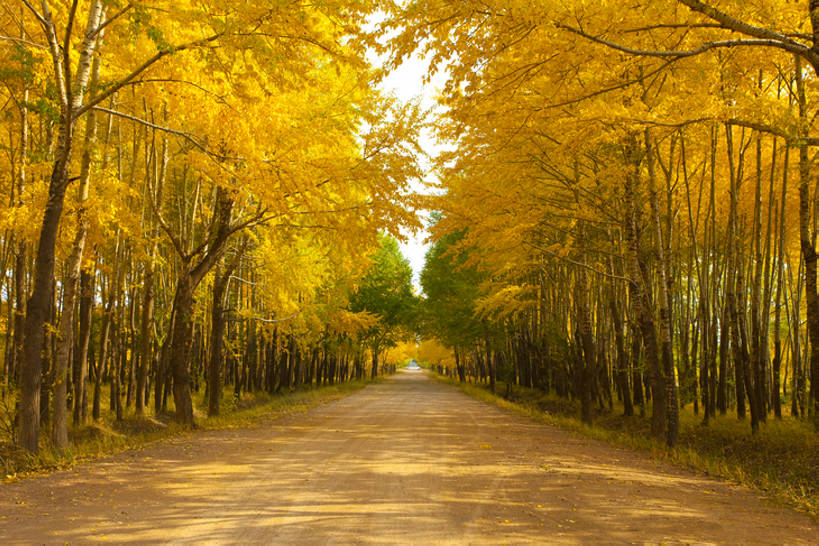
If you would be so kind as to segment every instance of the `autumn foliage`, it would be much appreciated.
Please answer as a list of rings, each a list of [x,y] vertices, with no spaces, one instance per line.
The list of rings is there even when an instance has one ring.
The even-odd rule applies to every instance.
[[[214,414],[223,382],[234,384],[237,397],[243,390],[281,390],[363,375],[368,346],[375,362],[386,345],[369,345],[362,333],[384,320],[377,309],[349,307],[384,233],[415,228],[415,198],[407,184],[418,175],[416,135],[421,122],[420,110],[380,94],[374,87],[380,72],[365,61],[367,37],[360,27],[375,7],[372,3],[100,1],[32,3],[22,0],[5,3],[0,11],[1,126],[0,186],[6,199],[0,205],[0,284],[3,338],[3,397],[16,397],[15,440],[28,451],[37,451],[44,426],[58,448],[67,445],[67,410],[77,425],[100,416],[100,390],[110,388],[111,409],[119,420],[131,406],[141,415],[151,406],[157,414],[172,407],[179,422],[194,424],[191,390],[209,389]]]
[[[442,213],[432,232],[435,243],[427,261],[429,306],[436,311],[431,334],[460,354],[461,375],[481,378],[493,387],[496,378],[580,399],[584,421],[591,421],[596,410],[619,401],[627,415],[638,409],[651,415],[653,433],[673,445],[677,440],[679,406],[691,404],[706,419],[730,409],[756,429],[772,414],[779,418],[789,402],[791,416],[819,416],[819,300],[817,293],[815,137],[817,48],[819,44],[819,6],[816,2],[656,0],[630,5],[619,2],[453,2],[426,0],[395,7],[389,22],[394,64],[419,49],[448,78],[439,99],[438,135],[451,146],[438,159],[440,190],[427,206]],[[452,316],[465,316],[460,329],[444,323]]]

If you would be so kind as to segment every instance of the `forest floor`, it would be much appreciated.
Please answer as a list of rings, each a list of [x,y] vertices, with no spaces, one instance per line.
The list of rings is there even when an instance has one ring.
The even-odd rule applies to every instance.
[[[337,543],[664,542],[810,543],[819,535],[819,528],[809,517],[761,498],[744,488],[691,474],[633,451],[622,449],[517,415],[468,397],[452,386],[431,380],[426,371],[405,371],[339,401],[253,428],[203,432],[162,442],[61,471],[0,486],[0,543],[126,542]]]

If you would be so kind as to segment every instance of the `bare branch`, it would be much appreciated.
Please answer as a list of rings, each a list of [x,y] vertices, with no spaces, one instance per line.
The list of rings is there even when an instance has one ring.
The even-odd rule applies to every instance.
[[[557,259],[579,267],[587,269],[597,274],[608,278],[630,282],[632,281],[628,277],[612,274],[595,268],[584,263],[573,260],[565,256],[561,256],[553,251],[534,244],[527,241],[523,241],[524,244],[536,250],[540,251]]]
[[[43,15],[42,15],[32,6],[28,0],[21,0],[26,7],[44,27],[48,27],[48,23],[46,20]]]
[[[18,43],[29,46],[44,50],[46,50],[49,48],[47,46],[22,39],[5,36],[0,35],[0,41],[6,41]]]
[[[171,78],[150,78],[148,79],[140,79],[129,82],[125,85],[139,85],[145,83],[178,83],[194,87],[215,98],[218,102],[227,106],[234,110],[236,109],[225,100],[224,96],[218,94],[202,86],[190,81]]]
[[[91,109],[103,112],[136,122],[151,128],[181,137],[194,145],[198,149],[204,153],[216,159],[223,160],[239,160],[240,158],[219,155],[209,150],[192,135],[183,131],[177,130],[167,127],[161,126],[146,120],[118,111],[102,107],[95,106]]]
[[[708,42],[694,49],[674,51],[650,50],[640,50],[621,45],[587,33],[581,29],[558,23],[557,27],[568,31],[594,42],[624,53],[631,55],[648,57],[677,59],[699,55],[712,49],[756,46],[775,47],[805,57],[809,57],[810,51],[807,47],[792,40],[782,41],[775,39],[739,39]]]
[[[98,35],[108,26],[124,15],[126,13],[133,7],[133,4],[129,2],[125,7],[102,23],[96,28],[92,34],[92,38]]]
[[[287,321],[292,319],[299,315],[303,311],[298,311],[286,317],[279,319],[266,319],[259,317],[249,317],[250,319],[258,322],[267,323],[278,323]]]
[[[258,283],[252,282],[242,278],[234,275],[229,275],[229,279],[238,281],[244,284],[251,286],[258,286]]]
[[[669,23],[665,24],[661,24],[651,25],[626,29],[621,32],[626,33],[636,33],[654,30],[665,29],[678,29],[685,28],[683,29],[696,28],[706,28],[727,29],[728,27],[719,23],[698,23],[693,24],[689,23]]]
[[[794,135],[788,133],[778,128],[759,123],[732,118],[726,121],[727,124],[742,127],[749,128],[753,130],[766,133],[783,138],[790,145],[794,145],[797,141],[802,140],[809,146],[819,146],[819,138],[813,137],[802,139]]]

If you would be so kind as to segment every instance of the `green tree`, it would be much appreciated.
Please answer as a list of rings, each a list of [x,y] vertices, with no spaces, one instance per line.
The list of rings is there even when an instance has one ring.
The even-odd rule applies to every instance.
[[[421,283],[425,296],[423,310],[424,334],[439,339],[445,345],[454,349],[456,356],[456,365],[460,380],[465,380],[464,367],[459,357],[465,347],[473,346],[484,338],[485,323],[478,319],[475,312],[481,284],[485,279],[485,275],[469,262],[470,255],[469,251],[460,249],[459,245],[464,237],[464,231],[454,231],[443,236],[435,242],[426,254],[424,267],[421,276]]]
[[[354,312],[369,312],[378,319],[377,323],[364,331],[361,335],[362,341],[368,345],[372,354],[372,377],[377,376],[379,354],[387,348],[395,345],[401,338],[408,337],[413,329],[418,308],[417,299],[412,290],[412,271],[408,261],[401,253],[397,241],[393,237],[381,234],[379,238],[379,247],[371,258],[373,263],[350,300],[350,309]]]

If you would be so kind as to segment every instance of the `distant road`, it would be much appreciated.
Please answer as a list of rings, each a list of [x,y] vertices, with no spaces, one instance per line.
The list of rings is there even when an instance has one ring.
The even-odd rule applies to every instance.
[[[423,370],[406,371],[332,404],[255,429],[199,433],[48,475],[0,486],[0,543],[129,542],[333,543],[350,544],[653,542],[816,543],[819,528],[806,516],[761,499],[746,490],[676,470],[629,451],[615,448],[519,417],[467,397],[454,388],[430,380]]]

